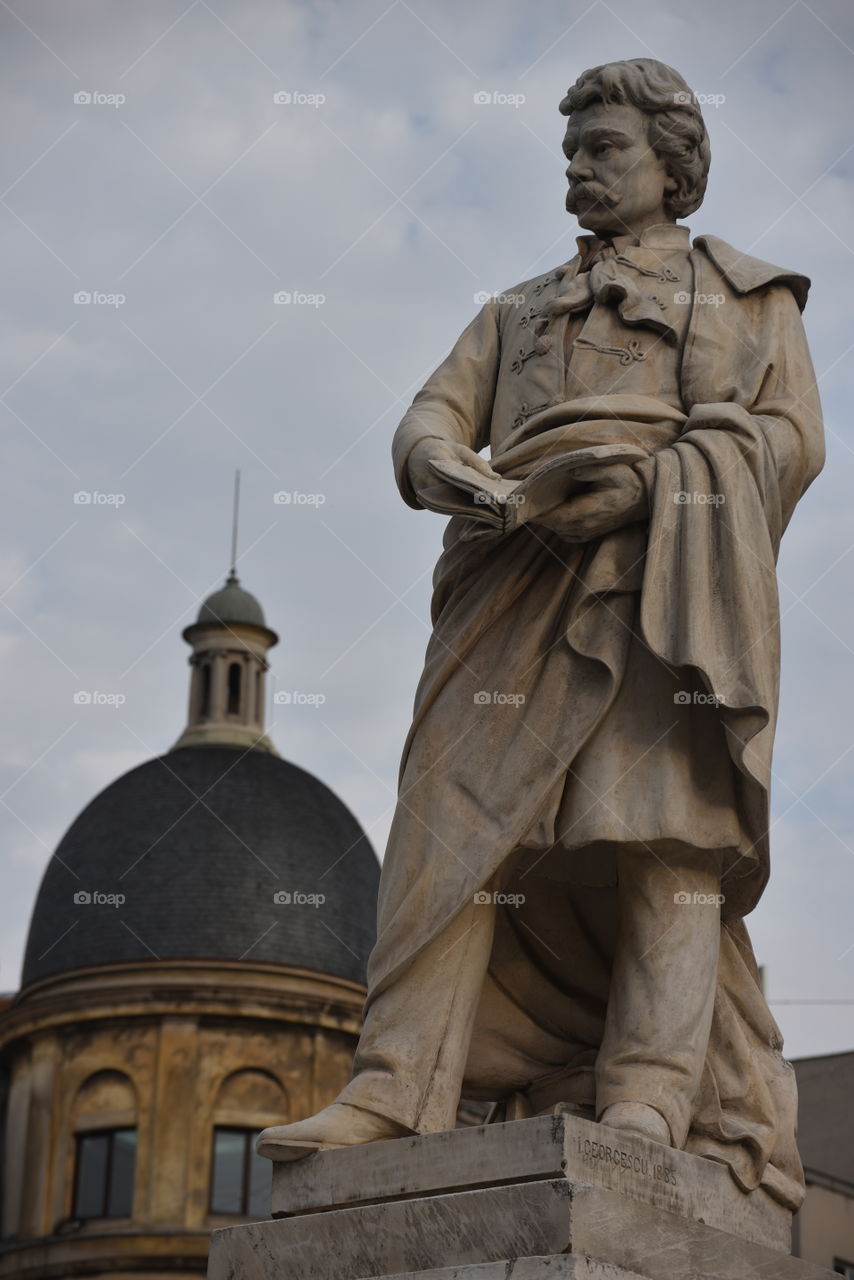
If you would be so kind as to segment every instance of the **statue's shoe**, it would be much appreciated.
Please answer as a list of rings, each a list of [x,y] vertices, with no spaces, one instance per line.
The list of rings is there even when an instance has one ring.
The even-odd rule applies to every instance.
[[[605,1109],[600,1118],[600,1123],[608,1127],[643,1137],[667,1146],[672,1146],[672,1139],[669,1125],[663,1116],[654,1108],[646,1104],[633,1102],[614,1103]]]
[[[267,1128],[259,1134],[256,1144],[258,1154],[276,1161],[291,1161],[303,1158],[317,1151],[397,1138],[413,1134],[410,1130],[390,1119],[345,1103],[333,1103],[308,1119],[290,1124]]]

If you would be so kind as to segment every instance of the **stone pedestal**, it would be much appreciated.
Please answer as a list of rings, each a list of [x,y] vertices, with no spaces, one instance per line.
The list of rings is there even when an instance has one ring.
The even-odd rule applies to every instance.
[[[832,1280],[831,1272],[789,1257],[791,1215],[761,1189],[748,1195],[739,1190],[726,1167],[564,1114],[319,1153],[299,1162],[276,1164],[273,1183],[273,1220],[214,1232],[208,1274],[210,1280],[365,1280],[416,1275],[429,1280],[507,1280],[511,1270],[514,1280],[803,1280]]]

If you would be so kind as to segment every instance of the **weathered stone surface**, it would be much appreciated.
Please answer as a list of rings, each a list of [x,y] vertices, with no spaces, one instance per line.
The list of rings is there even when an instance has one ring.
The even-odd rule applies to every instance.
[[[459,1267],[443,1268],[393,1277],[374,1277],[369,1280],[508,1280],[512,1271],[512,1280],[643,1280],[638,1274],[590,1259],[573,1255],[562,1254],[540,1257],[518,1258],[511,1262],[476,1264]]]
[[[650,1280],[830,1280],[828,1272],[718,1230],[601,1188],[550,1179],[332,1211],[226,1229],[213,1235],[208,1280],[278,1280],[285,1269],[290,1280],[342,1280],[393,1275],[556,1254],[581,1255],[612,1264]]]
[[[302,1162],[275,1164],[272,1203],[274,1216],[373,1203],[512,1182],[563,1178],[575,1184],[600,1187],[777,1250],[789,1253],[791,1214],[761,1190],[747,1195],[738,1188],[726,1167],[568,1115],[557,1115],[318,1153]]]

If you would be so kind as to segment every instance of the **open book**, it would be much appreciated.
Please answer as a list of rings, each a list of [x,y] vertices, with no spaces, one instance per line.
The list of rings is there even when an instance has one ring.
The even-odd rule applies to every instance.
[[[512,480],[485,476],[469,465],[453,460],[430,460],[429,465],[440,482],[418,492],[422,505],[441,514],[467,516],[481,525],[479,532],[508,533],[528,522],[532,522],[581,490],[585,484],[585,470],[590,467],[639,461],[649,456],[643,448],[626,444],[612,444],[587,447],[548,458],[523,480]]]

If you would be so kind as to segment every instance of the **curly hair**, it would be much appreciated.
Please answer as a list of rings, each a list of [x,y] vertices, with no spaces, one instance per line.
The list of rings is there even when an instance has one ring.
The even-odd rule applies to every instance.
[[[674,217],[687,217],[700,206],[705,192],[710,162],[710,146],[703,118],[695,97],[682,77],[676,70],[657,60],[642,58],[609,63],[586,70],[568,91],[558,108],[565,117],[595,102],[632,105],[649,115],[647,137],[652,150],[664,161],[668,175],[677,183],[676,191],[668,195],[664,205]]]

